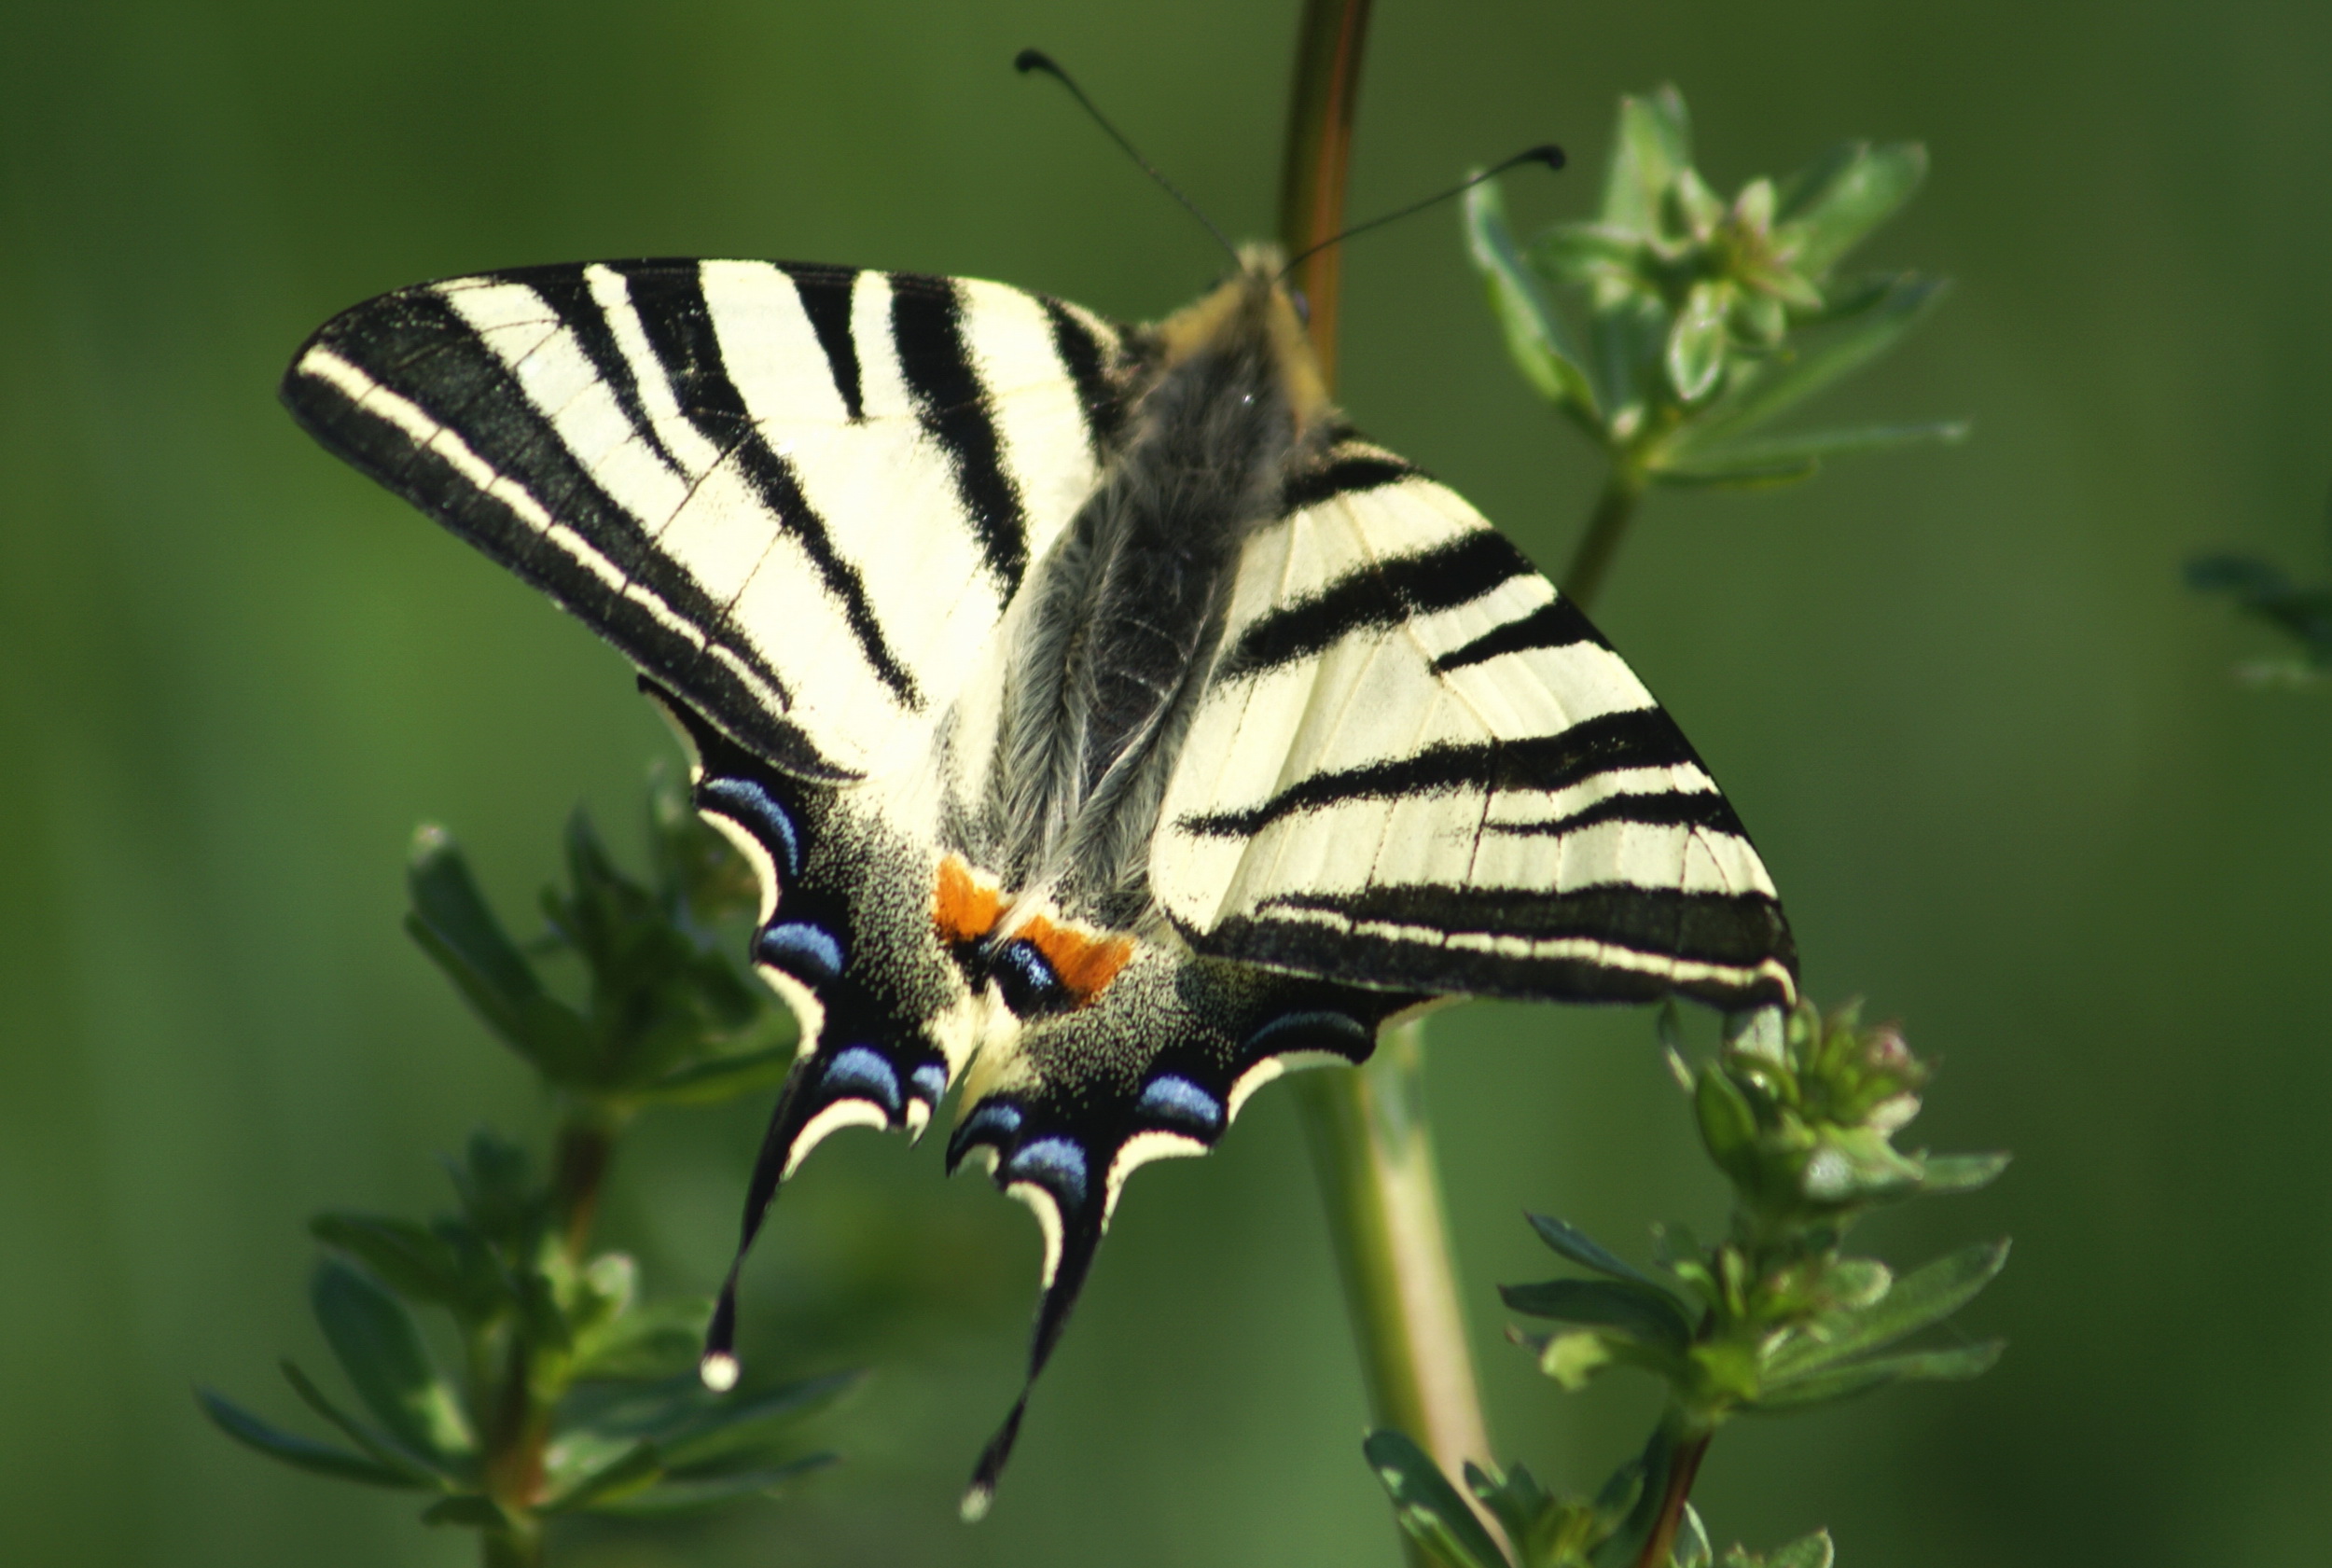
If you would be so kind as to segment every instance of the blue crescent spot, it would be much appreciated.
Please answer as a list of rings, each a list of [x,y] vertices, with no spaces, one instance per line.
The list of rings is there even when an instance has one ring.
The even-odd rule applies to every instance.
[[[1211,1135],[1220,1130],[1223,1107],[1215,1097],[1186,1077],[1166,1074],[1147,1083],[1134,1107],[1137,1113],[1197,1128]]]
[[[900,1088],[895,1068],[882,1055],[870,1047],[856,1044],[839,1052],[828,1064],[822,1078],[826,1087],[837,1092],[837,1098],[869,1098],[894,1116],[900,1110]]]
[[[1246,1050],[1266,1056],[1303,1049],[1324,1049],[1342,1055],[1364,1054],[1373,1043],[1370,1031],[1351,1016],[1332,1011],[1307,1011],[1283,1015],[1259,1027],[1246,1041]]]
[[[948,1085],[948,1073],[944,1063],[927,1062],[914,1069],[909,1077],[910,1087],[923,1099],[936,1105],[945,1094]]]
[[[789,881],[799,874],[801,856],[798,832],[790,812],[761,784],[747,779],[727,776],[707,776],[698,786],[701,802],[737,822],[775,853],[782,872]]]
[[[761,933],[756,943],[756,957],[811,982],[829,981],[840,976],[846,964],[841,943],[826,928],[805,922],[788,922],[771,925]]]
[[[1023,1114],[1018,1105],[1003,1101],[991,1101],[979,1106],[965,1118],[951,1140],[951,1160],[960,1158],[962,1151],[976,1143],[989,1142],[1000,1145],[1017,1133],[1023,1120]]]
[[[1067,1137],[1056,1136],[1038,1139],[1020,1149],[1003,1172],[1008,1178],[1034,1180],[1072,1208],[1084,1202],[1088,1173],[1087,1157],[1082,1146]]]

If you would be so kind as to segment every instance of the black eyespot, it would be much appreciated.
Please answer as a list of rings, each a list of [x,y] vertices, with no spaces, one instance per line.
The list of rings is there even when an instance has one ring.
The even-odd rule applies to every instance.
[[[1072,1000],[1054,968],[1035,946],[1025,938],[1013,938],[993,951],[989,957],[988,970],[1007,1007],[1019,1017],[1027,1018],[1065,1009]]]

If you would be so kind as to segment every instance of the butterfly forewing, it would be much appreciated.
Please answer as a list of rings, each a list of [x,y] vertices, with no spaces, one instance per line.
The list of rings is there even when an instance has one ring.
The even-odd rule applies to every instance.
[[[1026,573],[1093,486],[1118,335],[1086,312],[997,285],[900,274],[756,262],[640,261],[525,269],[403,289],[345,313],[320,331],[292,365],[284,394],[298,417],[327,445],[547,591],[727,730],[781,765],[812,776],[858,777],[902,766],[922,753]]]

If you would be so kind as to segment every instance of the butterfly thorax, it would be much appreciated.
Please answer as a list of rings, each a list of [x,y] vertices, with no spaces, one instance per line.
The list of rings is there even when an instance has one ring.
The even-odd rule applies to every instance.
[[[1260,253],[1231,281],[1148,332],[1148,351],[1121,394],[1129,417],[1094,492],[1036,569],[1027,612],[1010,653],[1005,701],[976,853],[1018,890],[1041,890],[1076,917],[1119,929],[1139,927],[1150,913],[1147,859],[1162,797],[1220,641],[1239,552],[1252,532],[1278,518],[1288,474],[1315,460],[1329,423],[1316,368],[1288,297]]]

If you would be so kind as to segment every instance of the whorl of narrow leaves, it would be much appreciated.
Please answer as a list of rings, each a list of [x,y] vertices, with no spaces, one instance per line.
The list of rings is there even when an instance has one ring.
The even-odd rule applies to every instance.
[[[524,1150],[481,1131],[449,1166],[456,1208],[427,1222],[345,1212],[316,1215],[310,1229],[327,1250],[312,1281],[311,1306],[354,1402],[339,1401],[293,1362],[282,1366],[296,1395],[338,1438],[326,1441],[281,1428],[209,1389],[197,1391],[201,1408],[231,1438],[311,1473],[434,1494],[422,1519],[481,1531],[493,1561],[539,1562],[544,1521],[563,1514],[671,1516],[768,1492],[834,1458],[798,1448],[790,1429],[854,1383],[855,1373],[711,1395],[695,1372],[710,1299],[640,1300],[636,1264],[623,1253],[587,1253],[588,1221],[619,1128],[646,1104],[709,1103],[775,1083],[791,1053],[789,1022],[721,956],[706,927],[754,896],[749,874],[669,789],[652,801],[653,885],[625,878],[578,814],[566,834],[569,885],[544,893],[548,937],[528,945],[512,938],[481,896],[463,855],[440,829],[422,829],[409,867],[409,930],[494,1034],[537,1070],[565,1108],[555,1169],[541,1173]],[[458,1374],[437,1366],[414,1309],[444,1311],[465,1353]],[[571,955],[581,971],[576,1002],[553,993],[534,958]]]
[[[1495,181],[1476,187],[1465,198],[1466,236],[1511,355],[1527,382],[1608,451],[1623,490],[1647,483],[1751,488],[1805,479],[1827,458],[1964,436],[1963,422],[1857,426],[1772,437],[1762,433],[1769,423],[1890,349],[1943,298],[1944,283],[1914,273],[1848,275],[1836,271],[1842,257],[1906,203],[1925,176],[1926,152],[1915,144],[1845,143],[1788,177],[1752,179],[1728,203],[1713,192],[1692,164],[1688,114],[1677,90],[1666,86],[1645,98],[1622,98],[1600,212],[1592,220],[1556,225],[1527,244],[1515,239]]]
[[[1940,1325],[1996,1276],[2008,1256],[2006,1242],[1976,1243],[1899,1276],[1878,1260],[1843,1254],[1845,1231],[1870,1208],[1912,1198],[1973,1191],[2001,1173],[2005,1156],[1936,1156],[1896,1149],[1893,1139],[1916,1115],[1930,1073],[1891,1024],[1865,1028],[1853,1006],[1828,1015],[1804,1004],[1787,1017],[1770,1012],[1738,1020],[1714,1059],[1695,1069],[1683,1061],[1672,1011],[1661,1027],[1708,1154],[1734,1190],[1728,1235],[1705,1244],[1679,1226],[1659,1232],[1654,1267],[1637,1267],[1562,1219],[1528,1216],[1542,1242],[1582,1274],[1501,1288],[1510,1310],[1559,1325],[1548,1332],[1514,1334],[1557,1383],[1576,1390],[1615,1366],[1639,1368],[1667,1383],[1669,1408],[1645,1447],[1591,1500],[1549,1494],[1520,1465],[1503,1475],[1468,1468],[1467,1488],[1503,1530],[1513,1552],[1498,1547],[1457,1489],[1401,1433],[1375,1433],[1365,1450],[1393,1499],[1401,1526],[1440,1559],[1462,1568],[1631,1568],[1659,1552],[1678,1568],[1809,1568],[1832,1561],[1827,1535],[1810,1536],[1760,1558],[1735,1547],[1718,1561],[1685,1495],[1708,1438],[1735,1415],[1800,1410],[1906,1381],[1972,1378],[1999,1358],[1999,1341],[1907,1343]]]

